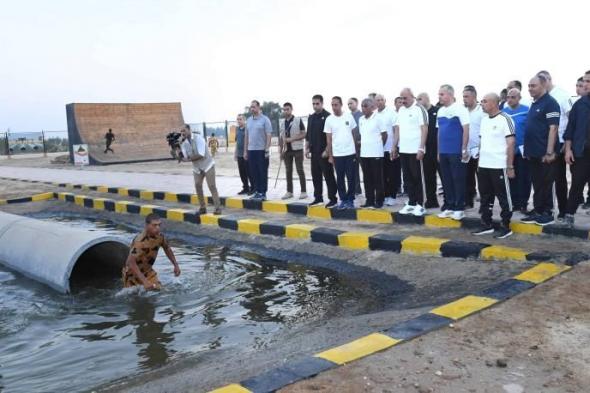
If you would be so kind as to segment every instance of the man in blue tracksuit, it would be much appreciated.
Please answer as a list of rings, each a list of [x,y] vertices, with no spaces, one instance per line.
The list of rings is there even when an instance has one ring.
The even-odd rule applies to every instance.
[[[564,220],[564,225],[572,227],[574,223],[574,215],[580,202],[583,197],[583,192],[585,185],[590,179],[590,71],[587,71],[583,78],[585,94],[575,102],[570,112],[568,124],[564,134],[565,148],[565,162],[571,165],[572,177],[572,182],[567,202]]]

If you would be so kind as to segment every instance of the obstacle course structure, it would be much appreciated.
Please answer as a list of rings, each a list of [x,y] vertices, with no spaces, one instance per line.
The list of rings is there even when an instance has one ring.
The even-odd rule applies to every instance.
[[[184,120],[180,103],[73,103],[66,105],[70,159],[73,163],[73,144],[88,144],[91,165],[98,165],[163,160],[171,158],[165,136],[172,131],[179,131],[184,124]],[[105,135],[111,128],[115,136],[115,140],[111,147],[114,151],[105,153]]]

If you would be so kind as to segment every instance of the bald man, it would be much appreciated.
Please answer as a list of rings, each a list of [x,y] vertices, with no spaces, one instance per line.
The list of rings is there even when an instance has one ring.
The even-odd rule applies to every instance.
[[[513,205],[513,212],[518,210],[523,214],[527,214],[528,210],[528,201],[530,197],[531,189],[531,179],[528,160],[526,160],[523,154],[524,148],[524,140],[525,124],[529,108],[528,106],[521,104],[521,92],[518,88],[513,88],[508,91],[506,105],[502,108],[502,112],[506,113],[512,120],[515,126],[516,140],[514,163],[515,171],[515,177],[510,179],[511,193]]]
[[[510,227],[510,220],[512,216],[512,207],[509,184],[509,178],[514,178],[515,174],[513,164],[515,145],[515,131],[514,124],[510,117],[499,110],[500,97],[494,93],[487,93],[481,101],[483,112],[487,115],[481,119],[478,169],[477,172],[480,197],[481,228],[473,232],[474,235],[482,235],[494,233],[492,222],[492,211],[495,198],[498,198],[501,209],[501,225],[495,238],[502,239],[512,235]]]
[[[426,141],[428,129],[428,114],[425,108],[416,103],[412,90],[408,88],[404,88],[400,94],[403,105],[399,108],[397,120],[394,129],[394,133],[393,144],[391,154],[392,159],[400,159],[402,168],[405,186],[408,194],[408,203],[398,212],[401,214],[410,214],[421,217],[425,214],[424,202],[425,194],[424,190],[422,161],[425,155]]]

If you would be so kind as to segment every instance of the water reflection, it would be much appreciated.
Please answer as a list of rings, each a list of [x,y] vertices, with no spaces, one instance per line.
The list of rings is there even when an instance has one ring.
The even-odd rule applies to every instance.
[[[131,299],[129,303],[130,307],[128,314],[128,320],[129,324],[135,327],[135,333],[136,339],[134,343],[139,346],[138,357],[138,362],[142,367],[147,369],[158,366],[164,365],[175,351],[167,348],[166,344],[171,343],[174,339],[174,332],[165,332],[167,322],[156,322],[155,318],[156,314],[156,305],[154,300],[150,297],[136,296]],[[176,317],[182,317],[183,313],[179,311],[175,313]]]

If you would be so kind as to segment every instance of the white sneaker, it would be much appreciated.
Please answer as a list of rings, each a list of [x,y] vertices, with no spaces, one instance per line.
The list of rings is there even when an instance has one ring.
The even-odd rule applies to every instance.
[[[416,206],[413,206],[406,204],[402,209],[397,212],[400,214],[410,214],[414,211],[415,207]]]
[[[437,217],[442,218],[448,218],[452,217],[454,212],[450,210],[445,210],[443,211],[437,215]]]
[[[289,192],[285,193],[282,197],[282,200],[291,199],[293,197],[293,193]]]
[[[385,197],[384,201],[384,205],[387,206],[393,206],[394,202],[393,204],[393,198],[389,197]]]
[[[462,220],[464,217],[465,216],[463,211],[453,211],[452,214],[451,218],[458,221]]]
[[[423,216],[426,212],[425,207],[424,209],[421,205],[417,204],[414,208],[412,212],[413,215],[418,217]]]
[[[308,197],[307,193],[305,192],[301,192],[300,197],[299,195],[299,199],[304,200],[302,199],[307,199]]]

